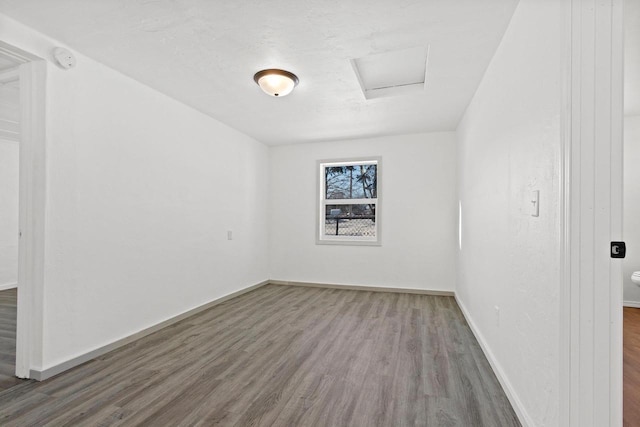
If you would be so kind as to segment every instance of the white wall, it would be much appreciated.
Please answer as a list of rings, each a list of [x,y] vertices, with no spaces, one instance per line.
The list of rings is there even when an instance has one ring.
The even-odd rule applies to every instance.
[[[15,286],[17,282],[18,238],[18,208],[19,146],[18,142],[0,139],[0,290]]]
[[[558,426],[559,389],[560,181],[559,177],[561,132],[560,126],[563,52],[562,43],[563,2],[521,0],[501,43],[458,129],[459,153],[459,193],[462,206],[462,242],[459,257],[457,296],[491,358],[525,425]],[[530,216],[531,190],[540,190],[540,216]]]
[[[270,256],[271,278],[278,280],[454,291],[457,224],[457,204],[455,180],[456,146],[454,133],[431,133],[355,140],[272,147],[270,151]],[[381,194],[381,246],[355,246],[317,245],[315,241],[317,197],[317,160],[351,158],[359,156],[382,156]]]
[[[624,291],[624,302],[640,307],[640,286],[634,284],[630,278],[634,271],[640,271],[640,116],[625,116],[624,123],[624,201],[624,239],[627,245],[627,255],[623,265]]]
[[[77,54],[77,67],[66,72],[49,63],[47,98],[47,205],[42,364],[33,368],[44,369],[124,337],[214,299],[268,279],[267,254],[267,147],[236,131],[84,56]],[[46,58],[56,43],[0,15],[0,39]],[[234,230],[234,240],[227,241],[227,230]]]

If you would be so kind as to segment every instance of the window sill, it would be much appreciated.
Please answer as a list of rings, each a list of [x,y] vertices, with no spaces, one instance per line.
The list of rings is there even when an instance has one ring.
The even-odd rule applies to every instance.
[[[339,239],[322,239],[316,238],[316,245],[332,245],[355,246],[381,246],[381,242],[379,239],[375,241],[371,240],[355,240],[343,239],[345,240]]]

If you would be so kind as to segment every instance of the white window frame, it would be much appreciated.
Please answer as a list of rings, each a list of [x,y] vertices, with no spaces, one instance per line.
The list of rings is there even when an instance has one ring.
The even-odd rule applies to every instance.
[[[367,156],[355,158],[341,159],[317,160],[317,207],[316,230],[316,244],[345,245],[381,246],[381,206],[382,160],[380,156]],[[325,169],[329,167],[359,165],[365,165],[368,164],[376,164],[377,183],[376,190],[376,198],[352,199],[326,199]],[[365,236],[328,236],[324,234],[325,226],[325,217],[326,205],[350,205],[352,204],[375,204],[375,237]]]

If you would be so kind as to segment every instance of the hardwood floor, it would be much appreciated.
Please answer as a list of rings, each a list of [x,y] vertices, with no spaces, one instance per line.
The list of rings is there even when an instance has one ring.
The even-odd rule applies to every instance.
[[[636,308],[624,307],[624,331],[623,335],[624,359],[623,365],[624,373],[623,393],[624,417],[624,427],[633,427],[640,426],[640,309]]]
[[[15,359],[16,337],[16,324],[17,290],[14,289],[0,291],[0,391],[5,390],[17,384],[21,383],[21,380],[15,378]]]
[[[389,293],[268,285],[221,304],[42,383],[28,381],[0,393],[0,426],[59,425],[246,426],[519,426],[516,416],[453,298]]]

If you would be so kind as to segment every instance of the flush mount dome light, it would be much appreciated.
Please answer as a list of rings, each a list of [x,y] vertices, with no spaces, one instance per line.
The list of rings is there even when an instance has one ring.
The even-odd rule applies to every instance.
[[[254,75],[254,80],[266,94],[276,97],[280,97],[288,95],[292,91],[299,81],[298,77],[294,74],[285,70],[275,69],[266,69],[258,72]]]

